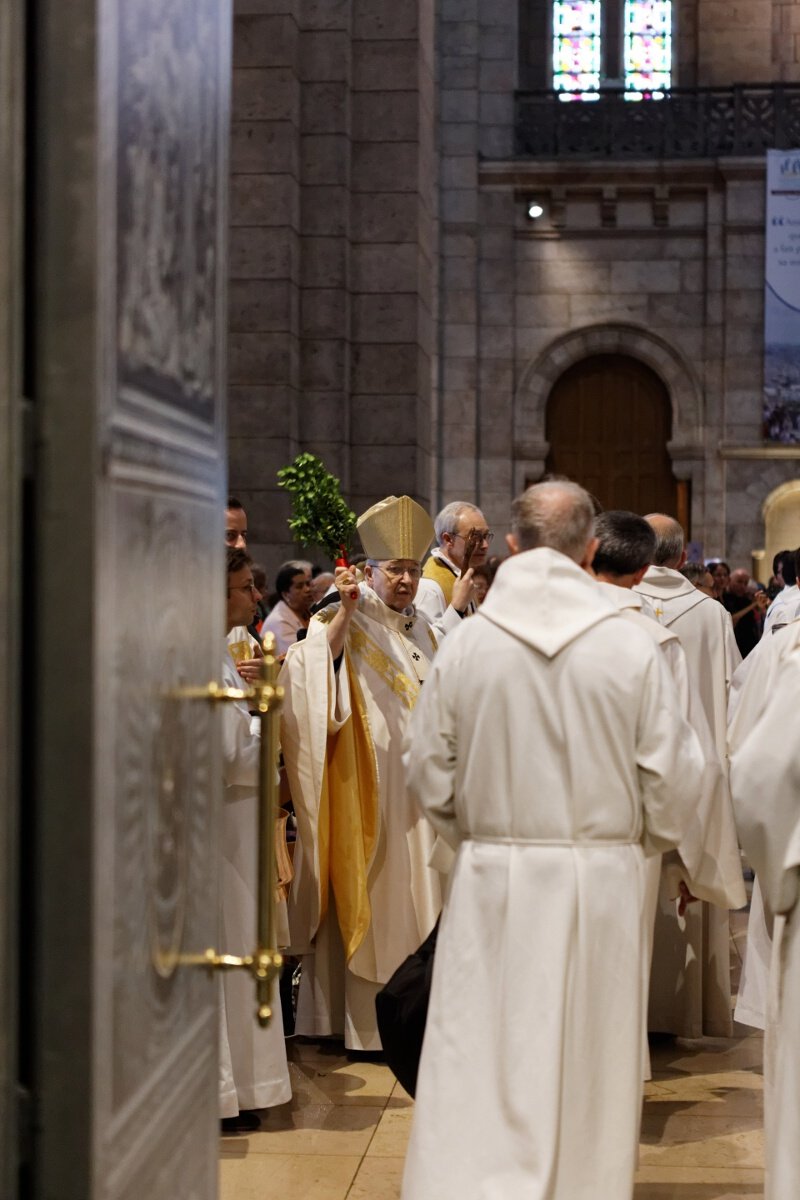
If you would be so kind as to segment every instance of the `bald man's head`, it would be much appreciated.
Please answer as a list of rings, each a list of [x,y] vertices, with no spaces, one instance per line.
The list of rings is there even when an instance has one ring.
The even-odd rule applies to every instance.
[[[653,560],[654,565],[675,569],[679,569],[685,560],[685,537],[683,529],[677,520],[665,514],[657,513],[652,513],[644,517],[656,535],[657,540]]]
[[[580,564],[584,559],[593,534],[594,511],[590,497],[584,489],[572,482],[552,481],[531,486],[512,503],[512,534],[515,550],[526,550],[542,547],[555,549]]]

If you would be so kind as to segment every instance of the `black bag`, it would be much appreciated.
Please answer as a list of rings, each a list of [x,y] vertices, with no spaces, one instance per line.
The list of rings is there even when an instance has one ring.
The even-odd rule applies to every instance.
[[[388,982],[375,997],[378,1028],[386,1061],[400,1083],[411,1096],[415,1096],[418,1071],[427,1016],[436,943],[439,924],[439,919],[420,947],[401,964]]]

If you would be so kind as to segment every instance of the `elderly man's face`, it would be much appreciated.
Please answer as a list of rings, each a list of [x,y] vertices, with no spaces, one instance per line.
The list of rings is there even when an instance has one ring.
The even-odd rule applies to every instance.
[[[384,560],[375,565],[367,564],[365,571],[365,578],[368,585],[387,606],[397,612],[402,612],[412,604],[417,592],[421,575],[419,561],[405,559]]]
[[[476,566],[484,565],[489,553],[492,532],[488,528],[482,512],[477,509],[466,509],[460,513],[455,532],[443,534],[443,548],[446,555],[458,568],[462,567],[466,546],[466,540],[471,530],[475,530],[480,539],[474,550],[469,565]]]
[[[730,577],[729,590],[732,594],[741,597],[747,595],[749,580],[749,573],[743,569],[738,569],[733,571]]]

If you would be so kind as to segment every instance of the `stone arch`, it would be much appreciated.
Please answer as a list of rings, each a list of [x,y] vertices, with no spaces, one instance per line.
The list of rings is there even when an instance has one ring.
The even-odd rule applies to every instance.
[[[623,324],[601,324],[571,331],[554,340],[524,369],[516,392],[514,419],[514,472],[516,490],[522,490],[526,480],[538,480],[544,473],[549,446],[545,439],[545,419],[547,402],[555,382],[573,364],[597,354],[623,354],[642,362],[657,374],[668,390],[672,406],[672,438],[667,447],[677,479],[693,481],[693,507],[700,507],[703,482],[702,389],[694,370],[669,343],[641,327]]]
[[[800,479],[792,479],[781,484],[775,488],[767,495],[762,504],[762,515],[765,521],[768,520],[774,507],[791,500],[792,496],[797,495],[797,499],[800,503]]]
[[[768,580],[774,554],[784,548],[796,548],[800,543],[800,477],[782,483],[770,491],[763,501],[761,510],[764,523],[764,548],[760,574],[764,582]],[[763,553],[759,551],[754,557],[758,557]]]

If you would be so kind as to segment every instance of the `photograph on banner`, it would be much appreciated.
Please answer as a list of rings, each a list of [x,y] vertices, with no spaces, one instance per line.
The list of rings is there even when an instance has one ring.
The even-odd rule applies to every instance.
[[[788,444],[800,443],[800,151],[776,151],[767,152],[767,171],[765,277],[764,436],[766,440]]]

